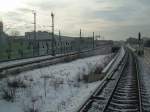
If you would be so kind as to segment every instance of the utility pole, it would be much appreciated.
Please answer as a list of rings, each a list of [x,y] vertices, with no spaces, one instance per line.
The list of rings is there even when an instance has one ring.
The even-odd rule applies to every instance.
[[[36,40],[36,12],[33,12],[34,16],[34,40]]]
[[[34,26],[34,37],[33,42],[34,40],[33,45],[33,55],[35,56],[37,51],[38,55],[39,55],[39,45],[37,41],[36,28],[36,13],[37,12],[33,11],[34,19],[34,24],[33,22]],[[36,49],[37,49],[37,50],[36,51]]]
[[[139,48],[138,53],[139,55],[143,55],[144,53],[143,40],[141,38],[141,33],[139,32],[138,36],[138,40]]]
[[[59,31],[59,37],[60,47],[61,55],[62,53],[62,43],[60,30]]]
[[[101,37],[100,34],[99,32],[99,34],[99,41]]]
[[[51,25],[52,29],[52,45],[51,43],[52,47],[51,45],[52,49],[52,56],[55,56],[55,50],[54,46],[55,44],[54,31],[54,15],[52,11],[51,15],[52,21],[52,27]]]
[[[94,31],[93,34],[93,40],[92,38],[93,45],[93,50],[95,45],[94,38]]]
[[[141,37],[141,33],[139,31],[138,37],[139,43],[139,47],[140,49]]]
[[[79,43],[79,54],[81,51],[81,38],[82,34],[80,33],[82,33],[80,28],[80,32]]]

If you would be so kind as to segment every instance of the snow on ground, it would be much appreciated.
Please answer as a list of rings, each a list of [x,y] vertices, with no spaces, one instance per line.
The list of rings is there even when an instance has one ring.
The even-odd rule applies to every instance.
[[[31,58],[23,59],[18,60],[14,60],[6,62],[1,62],[0,64],[0,68],[6,67],[12,65],[23,63],[30,61],[35,61],[43,59],[51,58],[53,56],[49,55],[48,56],[44,56]]]
[[[144,52],[145,52],[143,57],[139,57],[140,74],[142,87],[142,91],[143,99],[142,99],[144,106],[144,110],[145,112],[149,112],[150,110],[150,57],[149,59],[150,55],[150,48],[146,48]]]
[[[113,56],[113,54],[109,54],[107,55],[100,55],[87,58],[83,59],[79,59],[75,61],[73,61],[69,63],[59,64],[43,68],[25,72],[19,74],[18,76],[6,78],[0,81],[0,87],[2,88],[6,88],[7,82],[19,79],[28,87],[24,88],[19,88],[15,89],[15,98],[14,102],[10,102],[3,100],[0,96],[0,112],[29,112],[29,109],[33,108],[39,110],[39,112],[72,112],[77,109],[101,82],[102,81],[98,81],[93,83],[86,83],[82,80],[82,76],[89,73],[92,69],[98,66],[103,67],[103,69],[105,65],[109,63]],[[2,92],[2,90],[0,93],[1,97]],[[48,78],[43,78],[46,77]]]

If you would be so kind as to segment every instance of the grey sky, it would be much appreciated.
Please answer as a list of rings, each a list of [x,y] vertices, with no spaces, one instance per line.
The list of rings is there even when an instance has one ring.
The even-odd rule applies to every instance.
[[[51,31],[50,27],[51,23],[51,17],[50,15],[52,10],[55,14],[55,18],[56,32],[57,33],[59,29],[61,30],[63,35],[78,36],[79,34],[79,28],[83,29],[84,33],[82,34],[85,36],[91,36],[93,31],[104,36],[105,36],[106,39],[118,39],[120,40],[128,38],[130,36],[137,36],[138,31],[141,31],[144,36],[150,37],[150,12],[149,14],[150,9],[149,4],[150,6],[150,0],[15,0],[16,2],[16,7],[9,10],[4,9],[6,10],[0,8],[0,12],[1,18],[4,22],[6,27],[9,27],[14,28],[20,32],[29,31],[33,29],[33,18],[32,9],[36,10],[37,14],[38,31],[39,30],[47,30]],[[6,0],[9,5],[9,1],[14,1],[12,0]],[[1,0],[3,4],[3,0]]]

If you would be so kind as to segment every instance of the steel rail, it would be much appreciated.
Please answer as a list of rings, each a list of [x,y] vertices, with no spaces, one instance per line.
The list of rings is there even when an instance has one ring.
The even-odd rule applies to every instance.
[[[138,93],[139,97],[139,108],[140,112],[143,112],[142,104],[142,100],[141,87],[140,79],[139,72],[139,68],[138,64],[139,66],[137,56],[133,53],[134,58],[135,60],[134,59],[136,66],[136,72],[138,85],[138,89],[139,95]]]
[[[92,98],[96,96],[98,93],[102,92],[102,91],[109,82],[108,78],[109,76],[109,79],[113,76],[116,71],[115,69],[119,68],[120,65],[124,64],[123,65],[123,69],[125,65],[125,64],[122,63],[126,63],[122,61],[125,61],[126,58],[125,58],[127,55],[125,50],[125,53],[122,59],[113,71],[109,73],[107,72],[106,76],[104,78],[101,83],[89,97],[89,98],[85,100],[84,104],[81,105],[77,111],[78,112],[86,112],[83,110],[88,110],[84,108],[88,108],[88,104],[91,102]],[[116,57],[115,57],[114,61],[115,60],[112,65],[114,64],[117,59],[117,58],[119,55]]]
[[[136,80],[137,84],[138,96],[138,100],[139,106],[138,104],[139,112],[142,112],[142,104],[141,95],[140,82],[138,70],[138,65],[137,64],[136,57],[131,53],[133,59],[133,63],[137,66],[135,67],[136,71]],[[120,74],[119,79],[116,84],[115,87],[114,87],[112,92],[106,104],[104,110],[103,108],[102,112],[106,112],[106,110],[107,110],[110,103],[117,88],[119,84],[119,80],[120,81],[123,74]],[[132,52],[130,51],[128,50],[128,52]]]

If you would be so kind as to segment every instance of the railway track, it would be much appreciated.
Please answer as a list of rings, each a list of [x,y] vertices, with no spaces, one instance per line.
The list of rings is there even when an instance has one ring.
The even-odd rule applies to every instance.
[[[78,112],[142,112],[142,106],[140,84],[139,78],[137,70],[138,69],[137,66],[135,58],[131,52],[127,50],[125,51],[127,51],[125,56],[118,66],[118,69],[110,76],[112,77],[108,79],[110,80],[105,81],[105,84],[98,89],[96,91],[87,101],[79,110]]]
[[[64,54],[63,55],[59,55],[54,57],[49,57],[42,59],[43,58],[34,60],[19,62],[21,63],[17,63],[10,65],[12,64],[8,65],[8,63],[6,66],[2,66],[2,68],[0,65],[0,77],[4,77],[8,75],[13,75],[17,74],[21,72],[30,70],[42,67],[55,64],[67,61],[67,62],[81,57],[82,59],[82,57],[86,57],[92,55],[92,51],[94,53],[96,51],[100,49],[100,48],[95,48],[96,49],[92,49],[84,50],[79,53],[78,51]],[[103,49],[106,47],[102,47],[101,49]],[[16,59],[15,61],[17,61]]]
[[[113,92],[106,105],[103,111],[104,112],[135,112],[142,112],[141,105],[141,100],[139,96],[140,96],[138,81],[139,80],[137,75],[136,64],[135,66],[135,61],[130,52],[129,56],[126,67],[125,67],[124,71],[117,84],[113,91]]]

